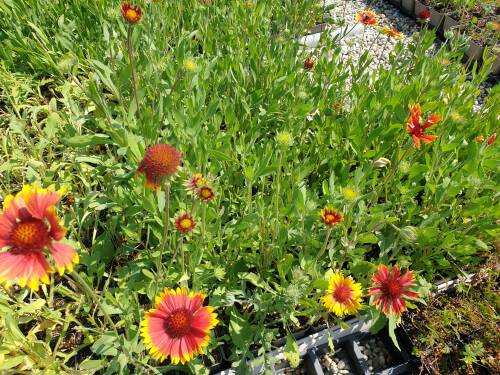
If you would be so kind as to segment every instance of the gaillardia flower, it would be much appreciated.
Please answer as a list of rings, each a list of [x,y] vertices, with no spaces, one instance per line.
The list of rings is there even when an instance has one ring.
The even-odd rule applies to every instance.
[[[204,183],[206,179],[204,177],[201,173],[193,173],[186,182],[185,185],[188,191],[189,192],[193,192],[200,188]]]
[[[15,197],[11,195],[7,196],[4,202],[3,211],[0,215],[0,250],[7,249],[0,253],[0,282],[8,286],[15,282],[22,287],[27,286],[36,291],[40,281],[46,284],[50,282],[48,274],[54,272],[48,261],[47,255],[51,255],[54,265],[61,276],[65,270],[72,272],[74,263],[79,263],[78,254],[74,248],[60,241],[65,237],[66,230],[60,223],[55,211],[55,206],[62,196],[62,191],[55,191],[53,185],[47,189],[40,189],[35,181],[33,186],[26,185]]]
[[[382,33],[390,37],[398,39],[402,39],[403,38],[403,34],[395,29],[390,27],[386,25],[385,24],[381,30]]]
[[[342,213],[335,209],[330,207],[324,207],[320,212],[320,216],[322,220],[327,226],[331,226],[335,225],[339,223],[343,220],[343,216]]]
[[[425,9],[421,11],[420,11],[417,16],[418,20],[422,22],[426,22],[430,21],[431,17],[431,13],[429,9]]]
[[[329,280],[329,286],[325,295],[321,299],[325,307],[339,317],[343,317],[347,315],[351,315],[357,312],[361,309],[361,305],[362,289],[361,284],[355,282],[350,276],[344,277],[341,272],[335,272]]]
[[[209,333],[218,324],[217,314],[213,313],[214,308],[210,306],[202,306],[205,296],[198,292],[188,292],[184,289],[177,288],[176,290],[166,288],[156,299],[155,309],[150,309],[141,323],[141,334],[151,355],[162,363],[169,356],[173,364],[186,363],[203,351],[203,348],[207,346],[210,340]]]
[[[139,5],[132,5],[128,2],[124,2],[121,7],[121,12],[124,19],[128,22],[132,24],[134,24],[140,21],[142,17],[142,11]]]
[[[374,274],[371,280],[376,285],[370,288],[369,293],[375,297],[374,304],[384,312],[388,317],[390,312],[396,316],[400,316],[407,308],[404,297],[415,298],[419,295],[408,288],[415,285],[414,281],[415,276],[411,271],[407,271],[404,275],[400,274],[399,266],[395,265],[393,266],[392,275],[390,269],[381,263],[377,268],[377,273]]]
[[[215,191],[208,185],[202,185],[198,190],[198,195],[202,201],[206,203],[215,198]]]
[[[178,151],[173,147],[167,144],[155,144],[147,149],[143,159],[137,169],[137,173],[144,173],[146,178],[146,186],[153,190],[159,190],[162,180],[175,174],[182,160],[182,153]]]
[[[187,233],[191,231],[196,227],[196,223],[194,219],[190,214],[186,213],[180,215],[175,218],[175,224],[177,229],[182,233]]]
[[[365,11],[359,12],[356,15],[356,20],[366,26],[377,26],[378,24],[377,14],[372,11],[368,10],[363,10]]]
[[[423,120],[421,116],[421,108],[419,104],[416,104],[411,107],[410,112],[410,116],[407,123],[407,130],[411,135],[414,142],[416,148],[420,150],[420,140],[428,144],[432,143],[437,139],[437,135],[431,135],[425,134],[425,130],[430,127],[436,124],[441,120],[439,115],[435,113],[431,114],[428,118],[425,123],[421,124]]]

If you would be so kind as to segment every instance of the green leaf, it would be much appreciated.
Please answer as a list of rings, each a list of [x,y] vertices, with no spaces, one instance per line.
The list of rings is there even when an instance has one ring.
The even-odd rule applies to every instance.
[[[371,233],[363,233],[358,236],[358,242],[366,244],[366,243],[370,244],[374,244],[378,243],[379,239],[378,238],[375,234]]]
[[[290,364],[292,368],[296,368],[299,366],[300,358],[300,352],[297,344],[294,338],[289,334],[288,333],[286,343],[283,354]]]
[[[401,349],[398,342],[395,334],[395,330],[397,325],[397,318],[395,318],[393,314],[390,314],[389,319],[389,323],[388,327],[389,335],[391,338],[395,346],[401,351]]]
[[[317,279],[312,282],[311,287],[314,289],[323,289],[321,290],[327,289],[329,284],[327,280],[323,279]]]
[[[67,139],[61,138],[62,142],[66,145],[70,147],[76,147],[74,148],[84,147],[92,145],[97,145],[108,144],[112,143],[108,136],[104,134],[95,134],[93,135],[79,135],[71,137]]]
[[[0,370],[6,370],[11,369],[17,366],[25,361],[25,356],[19,356],[11,358],[10,358],[3,361],[0,365]]]
[[[241,349],[247,349],[249,342],[251,342],[253,335],[253,331],[251,325],[238,313],[236,309],[232,308],[230,313],[229,332],[230,335],[234,344]]]
[[[104,360],[92,360],[86,359],[88,360],[83,361],[79,366],[80,369],[85,370],[96,370],[102,368],[106,363],[106,361]]]

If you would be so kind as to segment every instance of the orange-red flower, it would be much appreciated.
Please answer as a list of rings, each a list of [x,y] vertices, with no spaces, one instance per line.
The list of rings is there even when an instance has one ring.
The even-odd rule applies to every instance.
[[[201,173],[195,173],[186,181],[185,185],[188,191],[193,192],[200,188],[202,186],[206,179],[204,177]]]
[[[423,22],[427,22],[429,21],[431,17],[431,13],[429,9],[425,9],[421,11],[420,11],[417,16],[419,21]]]
[[[175,218],[175,223],[176,227],[179,231],[183,233],[187,233],[191,231],[196,227],[196,223],[194,219],[190,214],[186,213],[180,215]]]
[[[384,26],[381,30],[382,33],[390,37],[396,38],[397,39],[401,39],[403,38],[403,34],[395,29],[396,28],[392,28],[386,25],[384,25]]]
[[[320,212],[320,216],[322,220],[327,226],[331,226],[335,225],[339,223],[343,220],[343,216],[342,213],[335,209],[330,207],[324,207]]]
[[[121,7],[121,12],[124,19],[128,22],[132,24],[134,24],[140,21],[142,17],[142,11],[139,5],[132,5],[128,2],[124,2]]]
[[[159,190],[162,180],[175,174],[182,160],[182,153],[178,151],[173,147],[167,144],[156,144],[150,147],[149,147],[137,169],[137,173],[144,173],[146,178],[146,186],[153,190]]]
[[[437,139],[437,135],[431,135],[425,134],[425,130],[429,127],[434,125],[438,123],[441,119],[439,115],[435,113],[431,114],[426,121],[422,124],[423,120],[421,116],[421,108],[419,104],[416,104],[410,108],[410,116],[407,123],[407,130],[411,135],[414,142],[416,148],[420,150],[420,141],[429,144],[433,142]]]
[[[390,269],[390,268],[382,264],[377,267],[377,273],[374,274],[371,280],[375,285],[369,289],[369,294],[375,297],[374,304],[384,312],[388,317],[390,312],[396,316],[400,316],[407,308],[407,307],[404,297],[415,298],[419,295],[408,288],[415,285],[414,281],[415,276],[410,270],[401,275],[398,265],[393,266],[392,275]]]
[[[342,108],[342,104],[338,102],[337,101],[334,105],[334,109],[337,110],[341,110]]]
[[[198,190],[198,195],[202,201],[207,202],[215,198],[215,191],[208,185],[202,185]]]
[[[493,135],[492,133],[488,139],[488,143],[489,145],[493,145],[493,144],[495,141],[496,137],[496,133],[493,133]]]
[[[27,286],[36,291],[39,286],[39,282],[50,283],[48,274],[54,272],[52,267],[49,263],[46,255],[50,254],[57,271],[62,275],[65,270],[72,272],[74,263],[78,263],[79,259],[78,255],[74,248],[64,243],[60,242],[66,234],[66,229],[59,223],[59,219],[56,215],[55,206],[62,196],[62,191],[55,191],[53,185],[47,189],[40,189],[35,181],[33,186],[26,185],[15,197],[11,195],[7,196],[4,202],[3,211],[0,215],[0,249],[7,249],[0,253],[0,282],[8,286],[15,282],[22,287]]]
[[[204,347],[208,345],[210,339],[209,332],[218,324],[217,315],[213,312],[214,308],[210,306],[202,307],[205,296],[198,292],[188,292],[184,289],[165,289],[156,299],[155,308],[149,310],[141,324],[141,334],[151,355],[162,363],[169,356],[173,364],[189,362],[196,355],[202,352]]]
[[[315,64],[314,59],[310,57],[309,57],[305,59],[304,64],[304,69],[309,70],[313,69]]]
[[[361,23],[366,26],[377,26],[378,24],[377,14],[372,11],[368,10],[363,10],[365,11],[359,12],[356,15],[356,19]]]

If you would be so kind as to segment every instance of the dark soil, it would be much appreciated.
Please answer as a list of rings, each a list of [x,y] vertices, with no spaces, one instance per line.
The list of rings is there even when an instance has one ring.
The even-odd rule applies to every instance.
[[[500,374],[500,320],[498,315],[500,308],[500,265],[497,257],[480,270],[469,285],[460,285],[453,291],[431,297],[428,302],[427,306],[420,306],[404,318],[404,325],[414,342],[414,354],[419,358],[430,373],[438,375],[449,375]]]

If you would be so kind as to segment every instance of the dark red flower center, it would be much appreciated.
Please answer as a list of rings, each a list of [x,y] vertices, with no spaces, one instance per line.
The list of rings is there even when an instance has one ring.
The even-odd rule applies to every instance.
[[[185,336],[190,332],[191,328],[192,314],[188,310],[184,309],[179,309],[174,311],[166,318],[165,327],[166,330],[169,335],[174,338],[179,338]]]
[[[349,286],[345,284],[342,284],[337,286],[333,292],[333,296],[338,303],[344,304],[350,301],[352,296],[352,290]]]
[[[11,232],[10,239],[14,244],[16,249],[21,250],[41,250],[50,242],[49,230],[46,224],[41,219],[31,219],[18,223]]]
[[[382,282],[381,289],[382,291],[385,296],[389,296],[391,298],[396,298],[401,296],[403,289],[403,288],[401,284],[398,279],[391,278],[393,279],[391,279],[386,280],[383,284]]]

